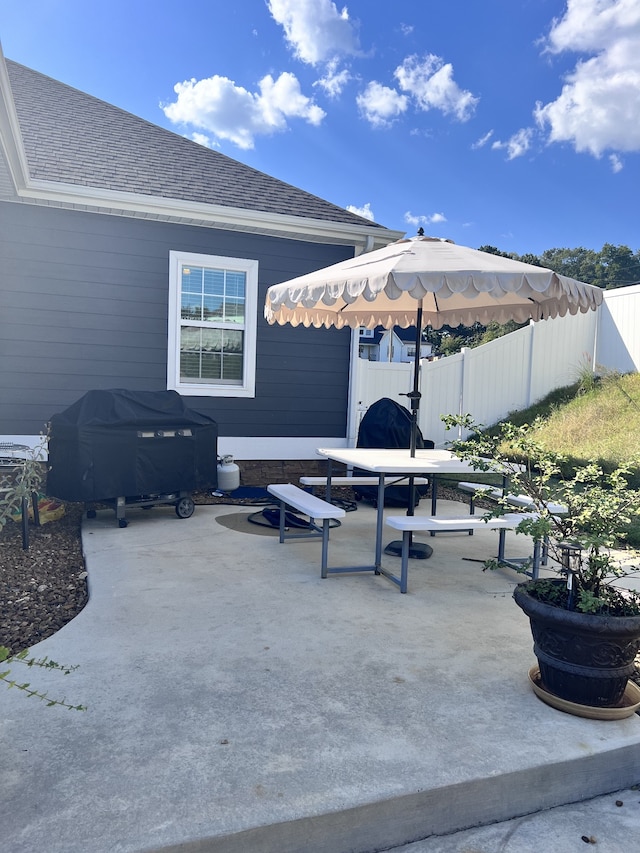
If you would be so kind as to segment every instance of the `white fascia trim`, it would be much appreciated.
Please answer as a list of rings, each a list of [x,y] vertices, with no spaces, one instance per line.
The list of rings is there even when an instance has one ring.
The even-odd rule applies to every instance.
[[[289,436],[280,438],[260,437],[218,437],[218,455],[232,455],[236,461],[249,460],[320,460],[325,459],[316,452],[319,447],[344,448],[348,446],[347,438],[325,437],[298,438]]]
[[[380,227],[376,228],[251,210],[108,190],[101,188],[89,188],[70,184],[39,180],[29,180],[26,188],[20,192],[21,197],[42,201],[91,207],[111,208],[116,212],[142,213],[158,217],[192,219],[208,223],[213,227],[259,232],[279,232],[294,239],[327,240],[347,245],[381,247],[404,236],[404,232],[396,231]]]
[[[320,436],[311,438],[284,437],[280,438],[262,437],[218,437],[218,456],[232,455],[236,461],[249,460],[273,460],[277,461],[292,460],[320,460],[324,458],[318,455],[317,448],[322,447],[330,447],[341,448],[347,447],[347,439]],[[42,436],[34,435],[0,435],[0,442],[9,442],[17,444],[27,445],[33,449],[39,446],[42,440]]]
[[[18,192],[27,187],[29,171],[18,118],[16,112],[2,49],[0,44],[0,143],[3,147],[15,187]]]

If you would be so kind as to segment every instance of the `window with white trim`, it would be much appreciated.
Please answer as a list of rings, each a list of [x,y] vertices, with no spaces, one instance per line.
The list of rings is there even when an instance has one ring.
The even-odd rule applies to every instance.
[[[168,355],[167,387],[185,395],[239,397],[254,397],[255,391],[258,261],[171,251],[170,256]]]

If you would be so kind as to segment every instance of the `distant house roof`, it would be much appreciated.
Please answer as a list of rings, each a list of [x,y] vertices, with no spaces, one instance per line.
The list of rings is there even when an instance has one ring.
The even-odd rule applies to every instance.
[[[416,331],[415,326],[404,328],[395,325],[394,331],[398,338],[404,343],[415,344],[416,338]],[[427,343],[424,339],[424,334],[422,337],[422,343]]]
[[[103,101],[10,60],[4,60],[26,163],[26,182],[41,195],[56,186],[66,189],[62,196],[69,199],[98,194],[104,207],[109,197],[116,207],[125,199],[153,199],[168,209],[178,206],[173,218],[179,213],[193,217],[206,214],[209,224],[221,227],[236,227],[238,222],[248,230],[270,231],[279,227],[295,231],[294,219],[306,220],[308,227],[298,225],[303,233],[318,231],[317,240],[328,230],[345,232],[342,242],[352,242],[354,234],[370,236],[369,244],[385,245],[400,235],[333,204],[151,123]],[[251,217],[258,221],[251,226]]]
[[[406,329],[398,326],[394,326],[392,331],[398,338],[398,339],[404,343],[414,344],[416,339],[416,333],[415,326],[411,326]],[[364,338],[361,337],[360,343],[372,345],[378,344],[386,331],[383,326],[377,326],[372,337]],[[423,337],[423,343],[427,343]]]
[[[365,336],[363,336],[361,332],[359,343],[363,345],[374,346],[379,344],[382,337],[385,331],[384,327],[380,326],[374,329],[372,334]]]

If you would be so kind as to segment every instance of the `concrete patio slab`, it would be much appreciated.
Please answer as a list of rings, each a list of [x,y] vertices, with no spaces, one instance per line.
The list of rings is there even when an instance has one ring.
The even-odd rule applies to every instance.
[[[574,717],[549,708],[533,694],[526,673],[534,662],[529,624],[510,596],[519,576],[508,569],[484,573],[479,561],[496,554],[497,534],[488,530],[469,535],[448,534],[429,539],[435,554],[428,560],[411,560],[407,596],[382,576],[369,574],[321,576],[319,540],[279,542],[276,534],[226,519],[245,508],[207,505],[183,521],[170,508],[130,511],[130,526],[121,530],[108,510],[84,522],[83,538],[90,584],[90,602],[78,617],[32,651],[81,668],[69,676],[33,670],[29,679],[52,694],[89,705],[84,714],[45,706],[12,690],[0,693],[2,711],[0,788],[4,846],[12,853],[123,853],[158,850],[282,853],[368,853],[531,813],[625,788],[640,781],[640,717],[606,723]],[[329,565],[370,562],[374,546],[374,509],[361,504],[331,534]],[[525,538],[508,535],[508,553],[524,557],[532,550]],[[458,514],[461,505],[442,501],[440,511]],[[384,560],[399,570],[397,557]]]

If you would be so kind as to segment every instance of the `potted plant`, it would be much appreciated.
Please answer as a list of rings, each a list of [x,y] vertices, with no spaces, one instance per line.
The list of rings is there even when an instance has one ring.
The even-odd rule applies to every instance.
[[[472,432],[468,439],[451,442],[453,451],[482,471],[507,473],[510,492],[526,496],[530,504],[530,516],[518,525],[516,532],[530,535],[536,542],[547,543],[555,576],[534,579],[515,587],[514,600],[529,617],[539,666],[538,685],[542,691],[569,704],[591,708],[616,708],[625,703],[625,693],[640,646],[640,594],[630,586],[629,579],[639,574],[638,551],[623,550],[628,526],[640,517],[640,491],[628,487],[627,476],[640,462],[634,459],[608,473],[593,461],[576,467],[566,476],[567,458],[546,448],[536,438],[536,424],[519,426],[506,422],[490,432],[481,432],[468,416],[444,418],[447,427],[461,426]],[[505,495],[487,515],[491,518],[513,509]],[[557,514],[557,503],[567,511]]]

